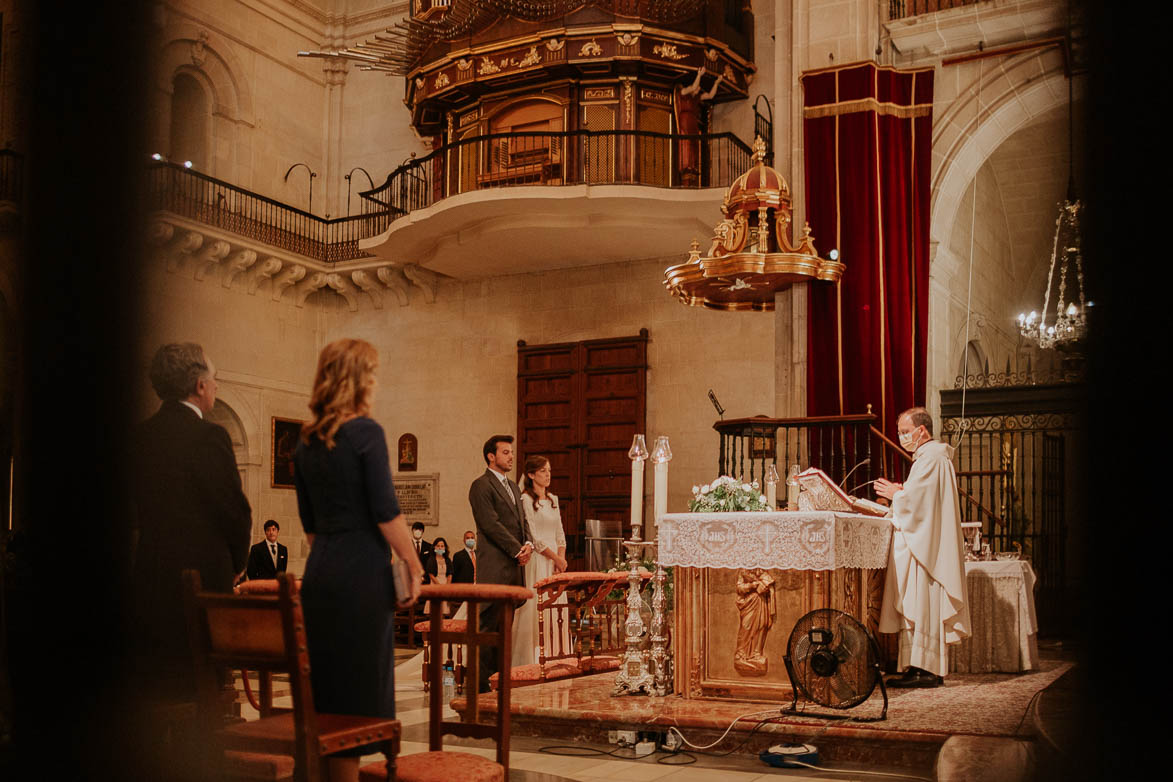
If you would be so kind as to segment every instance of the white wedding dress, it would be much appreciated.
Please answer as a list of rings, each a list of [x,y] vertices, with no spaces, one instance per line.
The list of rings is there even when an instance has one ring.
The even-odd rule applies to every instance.
[[[522,501],[533,539],[534,552],[526,566],[526,583],[531,589],[540,580],[554,574],[554,562],[540,552],[548,548],[554,553],[566,545],[557,496],[548,494],[549,499],[539,501],[536,508],[530,494],[523,492]],[[539,662],[537,597],[529,599],[515,612],[514,637],[512,647],[513,667]],[[563,616],[561,632],[562,646],[550,642],[557,630],[557,611],[547,613],[546,622],[547,654],[559,649],[569,651],[569,638],[568,616]],[[560,604],[566,602],[565,593],[559,599]]]

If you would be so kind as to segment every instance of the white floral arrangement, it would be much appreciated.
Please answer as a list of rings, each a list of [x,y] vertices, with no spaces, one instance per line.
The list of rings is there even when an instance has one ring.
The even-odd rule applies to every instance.
[[[688,505],[691,512],[699,512],[769,511],[767,497],[760,492],[757,480],[750,483],[744,483],[728,476],[720,476],[710,484],[692,487],[693,498]]]

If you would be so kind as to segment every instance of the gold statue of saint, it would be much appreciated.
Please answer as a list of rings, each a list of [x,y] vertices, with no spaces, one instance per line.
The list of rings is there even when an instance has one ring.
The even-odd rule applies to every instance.
[[[768,663],[764,650],[767,635],[776,615],[776,602],[774,593],[775,579],[764,568],[740,569],[736,586],[736,603],[740,616],[733,667],[742,675],[765,676],[768,670]]]

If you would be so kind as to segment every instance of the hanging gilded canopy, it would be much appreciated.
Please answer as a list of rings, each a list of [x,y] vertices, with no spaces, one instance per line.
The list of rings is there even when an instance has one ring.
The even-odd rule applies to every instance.
[[[766,145],[760,137],[755,140],[752,167],[732,184],[725,195],[722,211],[725,216],[718,224],[706,255],[702,256],[699,243],[693,239],[688,260],[665,270],[665,284],[671,293],[686,304],[721,310],[773,310],[775,293],[795,283],[815,279],[837,283],[846,267],[833,249],[830,260],[818,257],[808,224],[804,226],[802,237],[796,246],[792,241],[791,227],[792,215],[790,189],[781,174],[765,164]]]

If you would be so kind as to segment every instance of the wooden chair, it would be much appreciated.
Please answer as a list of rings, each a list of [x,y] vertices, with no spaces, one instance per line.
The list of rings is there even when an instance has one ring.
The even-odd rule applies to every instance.
[[[279,594],[239,596],[202,592],[198,571],[183,572],[185,605],[199,688],[200,728],[213,752],[207,776],[216,779],[240,764],[267,767],[279,776],[282,772],[281,756],[292,756],[293,778],[305,782],[316,782],[324,777],[324,758],[341,750],[386,741],[386,769],[394,779],[395,756],[399,747],[400,725],[398,720],[361,716],[317,713],[314,706],[304,624],[300,601],[292,575],[278,575]],[[226,725],[217,710],[220,689],[218,671],[225,669],[259,670],[263,677],[276,672],[289,674],[293,709],[273,708],[271,694],[262,692],[260,719]]]
[[[440,664],[430,665],[429,710],[429,752],[398,756],[393,778],[401,782],[503,782],[508,777],[510,724],[510,688],[508,680],[496,690],[496,723],[483,722],[475,686],[479,679],[481,646],[495,646],[500,667],[509,671],[514,604],[533,597],[533,591],[524,587],[483,584],[424,585],[421,597],[431,598],[432,614],[427,639],[432,649],[440,649],[443,644],[468,645],[466,676],[469,686],[463,722],[444,721],[442,717],[444,704]],[[443,738],[445,734],[468,738],[493,738],[497,745],[496,762],[472,753],[443,750]],[[461,632],[445,629],[440,601],[455,602],[468,601],[468,620]],[[502,630],[493,632],[478,631],[479,607],[485,603],[500,603],[502,607]],[[360,782],[373,782],[390,778],[384,764],[370,764],[360,768]]]

